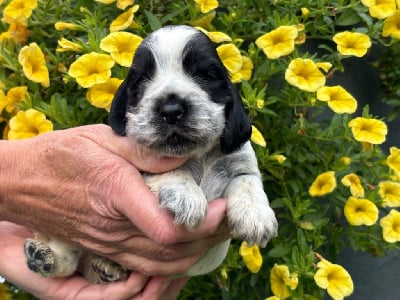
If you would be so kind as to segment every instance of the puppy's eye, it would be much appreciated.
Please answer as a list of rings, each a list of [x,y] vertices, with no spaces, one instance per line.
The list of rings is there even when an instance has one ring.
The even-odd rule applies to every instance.
[[[219,68],[212,66],[202,66],[204,67],[200,67],[194,68],[194,69],[192,73],[193,76],[201,79],[204,80],[210,81],[211,80],[219,80],[223,79],[223,75]]]

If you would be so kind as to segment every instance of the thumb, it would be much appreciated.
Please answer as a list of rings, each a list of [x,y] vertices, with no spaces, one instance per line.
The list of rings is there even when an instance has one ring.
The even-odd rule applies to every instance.
[[[171,157],[163,156],[148,148],[138,143],[132,138],[120,136],[114,133],[111,128],[107,126],[104,129],[106,134],[104,136],[108,141],[109,150],[126,160],[140,171],[152,173],[160,173],[172,170],[183,164],[187,159],[187,157]]]

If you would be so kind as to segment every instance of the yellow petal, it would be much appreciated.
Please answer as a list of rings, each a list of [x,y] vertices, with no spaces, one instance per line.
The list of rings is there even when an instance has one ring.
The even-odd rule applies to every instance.
[[[251,140],[252,142],[261,146],[264,147],[266,146],[266,142],[263,136],[259,130],[253,125],[252,124],[252,129]]]

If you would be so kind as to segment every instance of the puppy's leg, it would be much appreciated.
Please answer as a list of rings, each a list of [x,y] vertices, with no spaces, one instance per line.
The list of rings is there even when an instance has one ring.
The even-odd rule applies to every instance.
[[[174,222],[179,225],[183,224],[189,230],[193,229],[203,221],[207,212],[207,201],[202,191],[189,172],[180,170],[176,170],[167,173],[156,175],[145,175],[145,181],[150,188],[158,197],[160,202],[160,206],[170,211],[174,218]]]
[[[126,280],[128,276],[128,271],[124,268],[118,264],[106,258],[87,252],[82,258],[80,264],[80,270],[83,276],[90,282],[96,284],[100,284]]]
[[[40,274],[44,277],[64,277],[73,274],[76,270],[81,253],[80,249],[69,244],[38,233],[34,239],[26,239],[24,247],[24,251],[27,258],[27,266],[33,271]]]
[[[275,215],[269,204],[267,197],[263,189],[262,183],[258,175],[241,175],[232,180],[226,189],[225,196],[228,200],[228,220],[231,232],[234,238],[238,238],[245,241],[250,245],[256,244],[260,246],[265,247],[267,243],[272,237],[276,236],[278,227]]]

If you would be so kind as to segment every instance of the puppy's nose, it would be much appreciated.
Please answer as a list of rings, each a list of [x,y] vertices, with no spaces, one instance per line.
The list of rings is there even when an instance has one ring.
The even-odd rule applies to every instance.
[[[185,108],[183,102],[178,100],[174,98],[170,99],[168,99],[161,107],[160,111],[162,119],[165,121],[169,124],[175,124],[183,118],[185,112]]]

